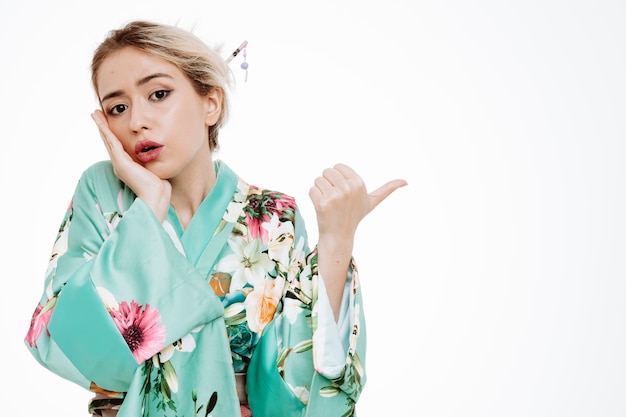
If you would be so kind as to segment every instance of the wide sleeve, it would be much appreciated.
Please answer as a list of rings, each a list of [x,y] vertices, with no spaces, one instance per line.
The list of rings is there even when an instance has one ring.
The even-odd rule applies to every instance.
[[[115,177],[110,163],[104,162],[93,166],[81,176],[57,236],[44,284],[45,291],[34,312],[25,342],[29,350],[44,367],[86,388],[93,383],[109,391],[126,391],[139,364],[199,326],[222,316],[223,308],[204,279],[179,250],[149,208]]]
[[[323,278],[319,273],[316,247],[313,251],[307,252],[300,277],[296,282],[300,291],[311,293],[311,304],[312,349],[314,366],[317,373],[329,381],[329,386],[325,388],[325,396],[334,391],[344,392],[356,402],[365,384],[365,360],[366,348],[365,323],[362,307],[362,296],[355,259],[351,260],[346,279],[339,316],[336,321],[329,301]],[[296,239],[305,239],[304,222],[298,210],[296,217],[295,231]]]
[[[294,219],[293,247],[287,265],[287,287],[282,300],[282,309],[264,330],[261,339],[257,345],[248,372],[248,396],[254,416],[304,416],[351,415],[365,383],[365,352],[366,348],[365,323],[362,308],[362,299],[356,264],[352,260],[346,281],[339,320],[336,322],[321,278],[318,273],[317,252],[308,248],[305,226],[300,212],[296,211]]]

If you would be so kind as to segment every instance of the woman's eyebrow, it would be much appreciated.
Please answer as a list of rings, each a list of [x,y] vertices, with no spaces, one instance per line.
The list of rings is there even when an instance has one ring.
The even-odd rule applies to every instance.
[[[149,75],[138,80],[136,84],[137,86],[141,86],[147,83],[151,80],[155,78],[159,78],[163,77],[173,79],[173,77],[168,74],[164,73],[154,73],[156,74]]]
[[[164,73],[157,73],[146,76],[140,79],[136,82],[136,86],[139,87],[147,83],[153,79],[157,78],[161,78],[163,77],[173,79],[173,77],[168,74]],[[124,90],[117,90],[112,92],[105,95],[101,100],[102,103],[107,100],[124,94]]]

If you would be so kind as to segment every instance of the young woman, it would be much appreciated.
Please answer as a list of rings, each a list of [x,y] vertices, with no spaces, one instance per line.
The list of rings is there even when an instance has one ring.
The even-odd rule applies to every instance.
[[[83,172],[58,233],[46,275],[44,293],[34,313],[26,339],[29,350],[46,368],[96,393],[89,410],[99,416],[247,416],[352,416],[365,381],[365,329],[357,270],[351,255],[357,224],[388,195],[406,182],[394,179],[369,195],[360,177],[342,163],[323,171],[310,190],[319,229],[318,243],[310,251],[304,224],[293,198],[283,193],[260,188],[243,181],[223,162],[213,158],[220,128],[228,118],[230,71],[224,59],[194,35],[177,27],[138,21],[111,32],[95,52],[92,63],[92,80],[101,108],[92,115],[111,159],[97,163]]]

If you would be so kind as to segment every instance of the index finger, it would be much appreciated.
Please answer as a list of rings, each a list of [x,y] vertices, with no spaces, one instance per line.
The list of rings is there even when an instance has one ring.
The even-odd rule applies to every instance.
[[[111,158],[113,158],[113,149],[117,149],[121,148],[121,144],[113,132],[109,128],[107,119],[102,111],[98,109],[94,111],[91,115],[99,130],[100,135]]]
[[[359,175],[350,167],[349,166],[342,163],[338,163],[334,165],[334,168],[342,174],[347,179],[355,177],[359,177]]]
[[[104,114],[101,110],[95,110],[91,115],[92,118],[102,133],[105,133],[105,129],[109,134],[110,130],[108,127],[108,123]]]

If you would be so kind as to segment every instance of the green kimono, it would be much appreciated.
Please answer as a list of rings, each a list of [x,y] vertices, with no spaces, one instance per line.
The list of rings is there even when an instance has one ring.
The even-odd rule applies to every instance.
[[[365,381],[365,328],[357,271],[353,262],[348,274],[339,321],[335,322],[317,267],[317,252],[309,251],[304,225],[293,197],[247,185],[222,161],[216,161],[217,182],[184,231],[171,207],[164,223],[115,176],[110,161],[95,164],[82,175],[57,235],[45,280],[45,291],[34,313],[25,342],[36,359],[50,371],[104,396],[104,400],[119,404],[119,417],[156,416],[188,417],[195,416],[233,417],[241,415],[234,372],[247,373],[248,398],[253,416],[352,416]]]

